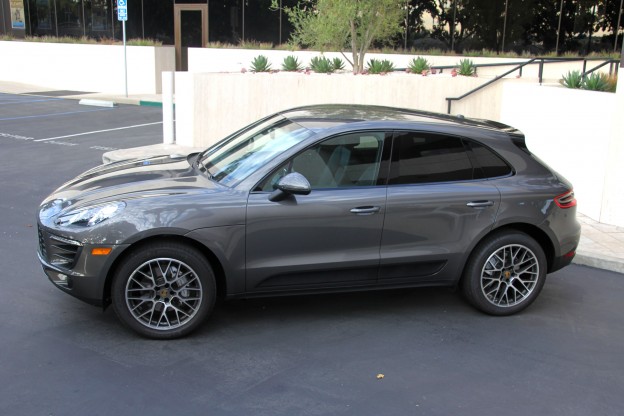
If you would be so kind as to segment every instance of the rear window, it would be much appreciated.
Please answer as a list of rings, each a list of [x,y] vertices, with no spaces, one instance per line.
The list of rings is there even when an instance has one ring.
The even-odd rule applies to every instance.
[[[490,178],[510,175],[512,171],[509,165],[500,157],[488,148],[478,143],[470,141],[469,145],[472,151],[473,156],[477,165],[480,166],[483,172],[482,178]]]

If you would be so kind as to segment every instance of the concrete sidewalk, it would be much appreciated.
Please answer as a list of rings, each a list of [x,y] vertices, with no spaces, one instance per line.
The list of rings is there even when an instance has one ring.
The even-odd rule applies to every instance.
[[[96,92],[57,90],[52,88],[35,85],[3,81],[0,80],[0,93],[49,96],[59,98],[74,99],[78,100],[85,99],[107,102],[114,104],[145,105],[159,105],[163,102],[161,94],[140,94],[130,95],[126,98],[124,94],[117,94]]]
[[[624,273],[624,228],[598,222],[578,212],[577,217],[582,226],[582,237],[573,263]],[[71,91],[53,91],[39,86],[0,81],[0,93],[43,95],[52,95],[59,98],[78,99],[86,99],[108,101],[117,104],[150,105],[157,105],[163,101],[161,95],[145,94],[127,97],[120,95],[101,93],[91,93]],[[182,154],[186,155],[204,149],[174,145],[158,144],[157,145],[117,150],[103,154],[103,163],[109,163],[122,160],[163,155]]]

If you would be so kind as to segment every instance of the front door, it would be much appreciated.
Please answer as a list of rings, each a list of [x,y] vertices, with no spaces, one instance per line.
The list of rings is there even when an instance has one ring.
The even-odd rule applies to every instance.
[[[306,150],[283,165],[258,188],[263,190],[251,193],[248,202],[246,230],[246,276],[247,292],[258,292],[358,286],[376,284],[379,268],[379,252],[386,202],[385,177],[379,180],[385,134],[381,132],[364,132],[334,137]],[[304,175],[312,186],[312,193],[304,196],[291,196],[279,202],[269,201],[270,191],[281,176],[290,172],[298,172]]]
[[[205,47],[208,42],[208,4],[174,4],[174,29],[176,60],[176,71],[188,71],[188,47]]]

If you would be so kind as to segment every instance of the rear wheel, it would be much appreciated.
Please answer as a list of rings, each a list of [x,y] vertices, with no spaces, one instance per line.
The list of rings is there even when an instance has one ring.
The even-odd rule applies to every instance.
[[[546,260],[544,252],[540,245],[529,236],[522,232],[510,232],[495,234],[487,238],[476,247],[469,260],[462,278],[462,285],[463,293],[471,304],[483,312],[494,315],[508,315],[521,311],[530,305],[538,296],[544,284],[546,276]]]
[[[200,252],[189,246],[173,242],[151,244],[142,248],[130,255],[119,268],[114,279],[112,289],[112,301],[115,312],[123,323],[143,336],[156,339],[169,339],[184,336],[196,329],[212,310],[215,302],[215,279],[212,270]]]

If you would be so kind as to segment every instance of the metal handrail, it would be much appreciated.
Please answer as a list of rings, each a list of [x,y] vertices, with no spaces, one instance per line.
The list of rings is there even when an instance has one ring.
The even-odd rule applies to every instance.
[[[581,76],[584,78],[589,74],[590,74],[608,64],[610,65],[609,71],[609,75],[613,75],[614,71],[614,66],[615,68],[615,75],[616,73],[617,75],[619,66],[613,64],[617,64],[621,61],[614,59],[609,59],[611,60],[607,60],[601,64],[589,70],[583,72]]]
[[[447,114],[451,114],[451,109],[452,101],[458,101],[494,83],[515,71],[519,71],[519,76],[522,76],[522,68],[528,65],[535,64],[539,64],[539,68],[538,77],[541,86],[543,79],[543,72],[544,64],[549,63],[583,61],[582,77],[610,63],[610,76],[613,72],[613,63],[619,63],[619,60],[599,58],[565,58],[561,57],[545,58],[540,58],[533,58],[521,64],[485,83],[473,89],[458,97],[447,97]],[[480,67],[507,66],[513,65],[518,62],[512,63],[478,64],[472,65],[476,68]],[[605,60],[605,62],[586,72],[587,61]],[[444,69],[457,68],[457,64],[452,66],[432,66],[432,68],[443,70]],[[616,68],[615,72],[619,71],[616,64]]]

